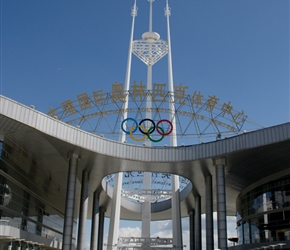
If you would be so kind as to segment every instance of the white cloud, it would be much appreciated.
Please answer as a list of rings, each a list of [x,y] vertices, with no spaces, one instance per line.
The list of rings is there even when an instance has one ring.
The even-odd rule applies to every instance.
[[[228,238],[231,237],[237,237],[236,224],[236,217],[232,216],[228,217],[227,218],[227,234]]]
[[[172,238],[172,221],[168,220],[163,220],[165,221],[158,221],[152,222],[151,226],[153,231],[151,237],[170,238]],[[189,234],[190,236],[189,227],[189,222],[188,218],[183,218],[182,221],[182,227],[183,241],[183,245],[186,246],[184,249],[189,249]]]
[[[119,237],[141,237],[141,229],[138,227],[133,227],[135,228],[129,227],[124,227],[119,229]]]
[[[167,230],[171,230],[172,228],[172,222],[169,220],[164,220],[162,221],[155,221],[151,223],[151,230],[152,228],[151,232],[153,229],[153,233],[157,231],[163,230],[161,231]]]
[[[156,237],[163,238],[172,238],[172,234],[171,230],[163,230],[165,231],[160,231],[155,233],[150,236],[154,238]]]

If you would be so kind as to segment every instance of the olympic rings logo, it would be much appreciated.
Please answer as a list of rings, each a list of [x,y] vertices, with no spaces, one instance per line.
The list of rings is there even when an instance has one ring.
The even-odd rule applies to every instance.
[[[171,121],[170,121],[166,119],[159,120],[156,125],[155,123],[152,119],[146,118],[142,120],[138,124],[136,120],[132,118],[127,118],[122,121],[121,126],[122,131],[127,134],[130,135],[131,139],[137,142],[141,142],[147,138],[151,141],[154,142],[159,142],[164,139],[163,138],[171,133],[173,129],[173,125],[172,125]],[[138,139],[133,136],[133,135],[137,130],[138,129],[144,135],[142,138]],[[129,122],[129,121],[133,122],[134,125],[128,130],[125,129],[125,123]],[[155,130],[161,137],[158,139],[153,139],[151,135]],[[161,123],[166,123],[170,126],[169,127],[168,131],[164,131],[163,127],[160,127]],[[145,123],[143,122],[150,122],[151,124],[150,128],[147,130],[145,126],[141,124]]]

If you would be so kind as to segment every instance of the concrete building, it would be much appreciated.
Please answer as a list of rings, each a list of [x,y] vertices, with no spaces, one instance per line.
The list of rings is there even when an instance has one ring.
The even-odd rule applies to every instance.
[[[5,250],[11,241],[15,250],[19,242],[44,249],[72,249],[77,237],[76,232],[76,218],[80,219],[79,226],[87,218],[93,218],[92,246],[102,247],[103,218],[111,212],[112,201],[102,184],[104,176],[121,171],[142,171],[172,173],[186,177],[191,183],[181,194],[180,208],[182,217],[191,216],[191,249],[201,249],[201,233],[200,222],[201,214],[206,214],[207,249],[213,248],[213,221],[212,212],[218,211],[218,237],[221,245],[228,243],[226,231],[226,215],[237,215],[237,249],[249,249],[254,247],[284,243],[290,248],[289,230],[290,192],[289,186],[290,138],[290,123],[279,125],[213,142],[189,146],[167,147],[148,147],[131,145],[109,140],[83,131],[7,98],[2,95],[0,100],[1,162],[1,227],[1,247]],[[169,201],[159,203],[160,208],[152,206],[152,220],[171,219],[171,206]],[[128,202],[122,197],[121,219],[140,219],[140,213],[128,210]],[[85,226],[80,228],[78,232],[78,245],[82,242]],[[98,215],[99,223],[95,223]]]

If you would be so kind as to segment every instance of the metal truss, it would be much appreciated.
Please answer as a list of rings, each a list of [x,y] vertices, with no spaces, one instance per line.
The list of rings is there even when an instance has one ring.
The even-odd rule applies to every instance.
[[[148,109],[146,106],[146,100],[151,98],[152,106],[150,109],[153,121],[157,122],[161,119],[168,119],[170,113],[174,112],[176,123],[176,135],[180,146],[184,145],[188,145],[222,139],[252,130],[260,129],[262,126],[254,122],[243,111],[236,111],[230,103],[221,103],[217,97],[213,96],[204,97],[200,92],[191,94],[185,92],[186,86],[177,85],[174,95],[176,99],[172,99],[173,94],[163,89],[166,84],[155,84],[155,88],[150,91],[143,88],[142,81],[138,86],[135,82],[131,91],[126,92],[124,91],[105,93],[101,91],[95,91],[93,96],[87,94],[79,95],[77,101],[68,100],[62,103],[61,107],[54,109],[50,108],[49,114],[53,117],[92,133],[114,140],[118,138],[120,133],[120,125],[125,114],[129,117],[133,118],[138,122],[146,118],[146,113]],[[162,146],[168,143],[167,137],[162,142],[153,144],[152,146]],[[169,110],[169,102],[174,102],[175,110]],[[127,110],[122,107],[127,98],[129,104]],[[127,142],[137,144],[128,135]],[[135,135],[137,137],[143,135],[137,131]],[[142,145],[145,141],[138,143]]]
[[[137,41],[133,41],[133,47],[132,51],[134,55],[135,55],[143,62],[148,66],[152,66],[162,58],[168,53],[168,45],[166,41],[160,40],[156,41],[152,44],[147,43],[145,40],[135,40]]]

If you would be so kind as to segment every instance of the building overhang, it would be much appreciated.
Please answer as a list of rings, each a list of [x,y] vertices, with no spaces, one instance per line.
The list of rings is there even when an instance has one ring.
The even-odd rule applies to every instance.
[[[104,207],[108,216],[110,211],[111,200],[102,188],[101,181],[108,174],[127,171],[139,171],[169,173],[184,176],[192,182],[192,193],[181,203],[181,210],[182,216],[186,216],[194,207],[196,196],[201,196],[203,214],[205,210],[204,198],[205,194],[204,176],[212,175],[213,185],[213,195],[215,191],[215,171],[213,159],[225,157],[227,164],[225,168],[226,178],[227,215],[234,215],[236,211],[236,199],[239,193],[254,185],[261,184],[272,178],[279,178],[290,173],[290,122],[276,126],[242,134],[234,137],[203,144],[175,147],[147,147],[127,144],[114,141],[95,135],[71,126],[49,116],[0,95],[0,137],[6,142],[18,147],[36,160],[37,166],[50,176],[46,176],[58,186],[49,191],[54,200],[55,206],[60,210],[64,210],[64,201],[66,190],[66,180],[68,172],[68,153],[78,154],[80,158],[78,169],[79,173],[77,191],[77,204],[79,203],[81,174],[84,169],[90,173],[90,199],[97,189],[100,193],[100,206]],[[121,208],[121,219],[140,219],[140,214],[135,214],[126,209]],[[171,209],[161,212],[152,213],[152,220],[171,218]],[[38,177],[37,184],[43,182],[46,177],[43,175]],[[216,199],[214,195],[214,211],[216,208]],[[75,209],[76,217],[78,217],[78,209]]]

